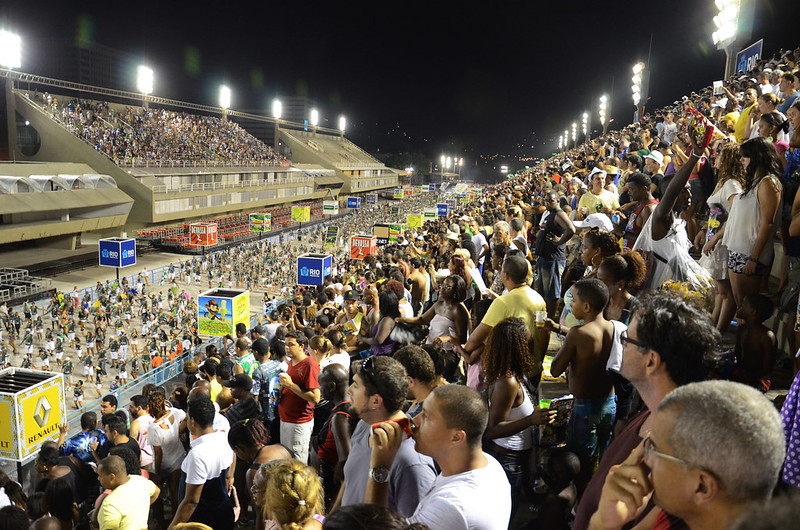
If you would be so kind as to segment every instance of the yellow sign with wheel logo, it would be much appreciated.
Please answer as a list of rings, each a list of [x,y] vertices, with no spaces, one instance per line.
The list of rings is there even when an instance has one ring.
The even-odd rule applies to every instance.
[[[16,449],[14,444],[13,413],[12,415],[13,406],[13,402],[0,398],[0,457],[7,459],[16,459]]]

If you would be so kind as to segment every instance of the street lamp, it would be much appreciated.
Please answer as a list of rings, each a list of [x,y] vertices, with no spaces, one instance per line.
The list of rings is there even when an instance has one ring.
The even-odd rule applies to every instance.
[[[137,69],[137,80],[136,82],[137,90],[143,94],[143,101],[146,109],[148,106],[148,95],[153,92],[154,78],[154,73],[152,69],[143,65],[139,65]]]
[[[282,116],[282,102],[278,99],[274,99],[272,103],[272,113],[273,117],[277,120],[280,120]]]
[[[603,135],[607,134],[606,133],[607,121],[606,122],[607,102],[607,97],[608,96],[604,95],[600,97],[599,116],[600,122],[602,126],[603,130]]]
[[[717,29],[712,34],[712,39],[717,48],[725,51],[726,55],[725,80],[731,75],[732,63],[732,53],[740,23],[740,12],[741,4],[740,0],[715,0],[715,4],[718,10],[718,14],[713,17],[713,23]]]
[[[0,67],[10,69],[21,68],[21,36],[4,30],[0,30]]]

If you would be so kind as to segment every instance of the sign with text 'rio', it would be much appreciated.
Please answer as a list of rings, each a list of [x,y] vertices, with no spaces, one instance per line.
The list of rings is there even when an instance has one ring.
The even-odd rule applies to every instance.
[[[753,69],[761,57],[763,45],[763,39],[761,39],[736,54],[736,72],[747,72]]]
[[[348,197],[347,202],[347,208],[350,209],[360,209],[361,207],[361,198],[359,197]]]
[[[331,274],[332,262],[332,255],[309,253],[301,255],[297,258],[297,285],[314,286],[322,285],[325,277]]]
[[[117,238],[99,239],[99,265],[102,266],[120,268],[136,264],[136,248],[135,239]]]

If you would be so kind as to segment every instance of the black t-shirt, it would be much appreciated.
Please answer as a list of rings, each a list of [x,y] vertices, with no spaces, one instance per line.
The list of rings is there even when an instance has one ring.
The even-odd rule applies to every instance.
[[[232,426],[239,421],[251,418],[258,418],[261,413],[261,409],[257,401],[251,397],[238,400],[230,409],[223,414]]]
[[[98,448],[98,455],[100,458],[104,458],[110,454],[110,450],[115,447],[122,447],[130,449],[136,455],[137,459],[141,459],[141,449],[136,440],[129,438],[126,442],[115,444],[109,441],[108,441],[102,446]]]

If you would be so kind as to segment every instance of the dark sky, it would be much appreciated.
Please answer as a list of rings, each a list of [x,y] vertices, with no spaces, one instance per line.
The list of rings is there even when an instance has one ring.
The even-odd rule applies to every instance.
[[[664,104],[723,76],[724,53],[714,49],[711,39],[713,0],[678,0],[649,2],[594,1],[456,2],[309,2],[192,2],[165,0],[158,2],[48,2],[5,0],[0,7],[0,24],[22,34],[26,49],[22,62],[35,66],[38,54],[60,52],[46,47],[47,36],[93,41],[145,58],[156,71],[156,95],[215,105],[218,87],[223,81],[233,88],[233,109],[267,112],[273,96],[305,94],[318,101],[322,117],[334,127],[339,113],[348,116],[348,136],[367,149],[419,151],[436,158],[442,152],[474,160],[478,154],[519,152],[539,156],[551,151],[560,133],[588,109],[597,121],[597,99],[613,87],[612,116],[617,124],[630,123],[633,110],[630,94],[631,65],[646,58],[652,33],[651,95],[655,104]],[[798,28],[800,1],[758,0],[752,41],[764,37],[766,52],[800,44]]]

